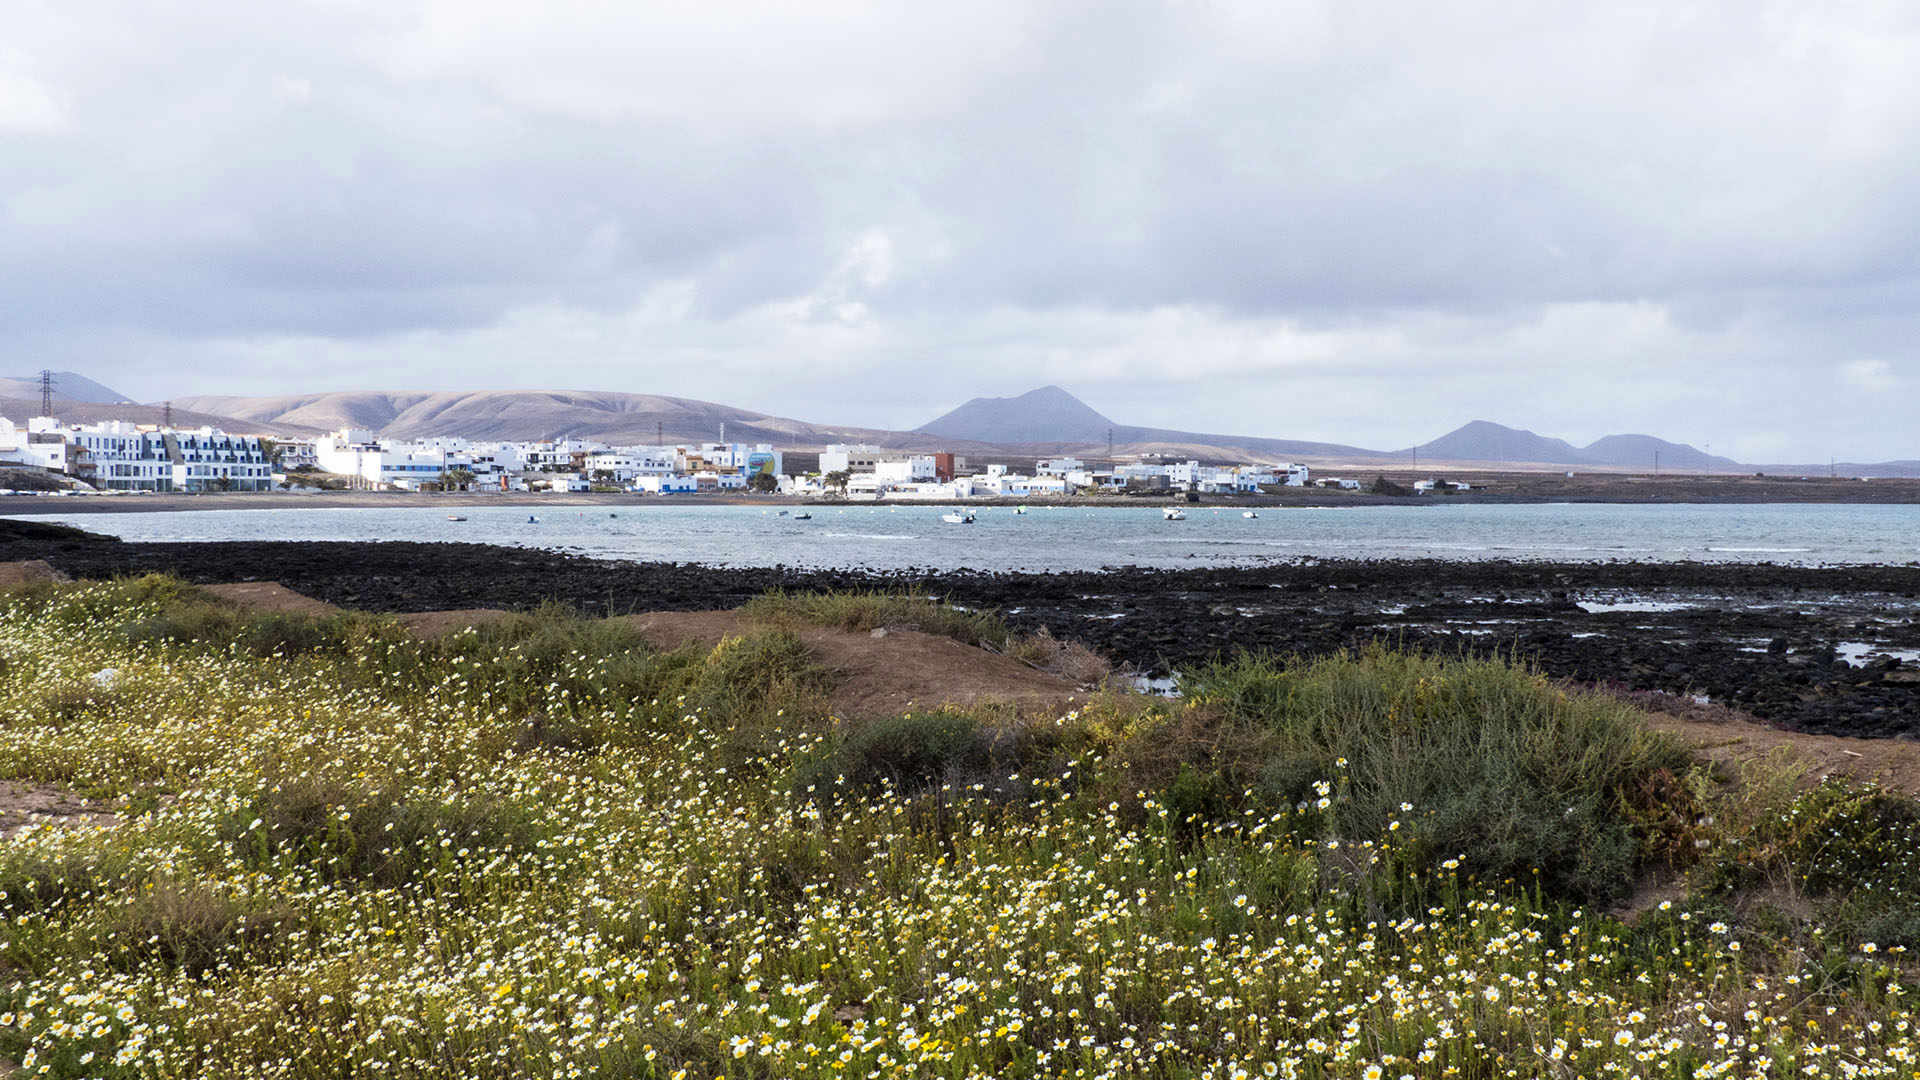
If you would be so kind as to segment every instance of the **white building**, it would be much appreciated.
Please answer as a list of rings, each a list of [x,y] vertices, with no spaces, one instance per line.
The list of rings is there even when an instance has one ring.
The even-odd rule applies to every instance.
[[[693,493],[699,489],[694,478],[689,475],[670,474],[647,474],[636,477],[631,488],[636,491],[657,494],[670,494]]]
[[[371,487],[389,486],[404,489],[419,489],[422,485],[439,483],[446,474],[459,470],[473,472],[472,457],[462,449],[454,448],[456,441],[395,442],[384,444],[375,440],[371,432],[361,429],[343,429],[315,440],[315,461],[324,472],[352,477]]]
[[[71,466],[76,456],[62,434],[35,426],[31,420],[27,429],[18,428],[9,420],[0,417],[0,463],[21,465],[72,475]]]
[[[145,427],[119,420],[80,426],[64,426],[51,417],[32,418],[24,440],[10,422],[2,429],[13,434],[1,440],[18,443],[14,451],[22,460],[61,471],[103,489],[166,491],[262,491],[272,489],[272,466],[258,437],[230,435],[208,426],[193,430]]]
[[[820,453],[819,468],[822,474],[841,471],[858,472],[871,472],[886,455],[880,447],[866,444],[830,444]]]
[[[885,481],[895,484],[908,484],[936,480],[935,459],[931,456],[913,456],[900,459],[878,461],[874,466],[873,471],[875,475]]]

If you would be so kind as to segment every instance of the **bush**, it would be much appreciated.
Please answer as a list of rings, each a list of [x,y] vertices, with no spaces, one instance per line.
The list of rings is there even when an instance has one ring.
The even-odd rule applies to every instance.
[[[1603,901],[1625,895],[1642,854],[1629,811],[1631,800],[1659,770],[1684,768],[1689,758],[1677,740],[1647,729],[1638,711],[1611,698],[1571,691],[1523,666],[1496,660],[1443,659],[1375,649],[1308,662],[1244,656],[1201,669],[1182,681],[1192,706],[1157,728],[1140,733],[1122,756],[1169,760],[1212,779],[1215,791],[1204,798],[1193,775],[1181,782],[1186,799],[1197,806],[1252,799],[1269,805],[1318,804],[1322,784],[1331,785],[1328,825],[1341,838],[1381,836],[1398,820],[1434,860],[1456,856],[1483,879],[1537,880],[1553,894],[1580,901]]]
[[[967,710],[952,708],[855,723],[797,769],[795,784],[800,793],[830,800],[839,789],[865,794],[887,788],[909,795],[937,791],[954,795],[983,794],[1002,799],[1030,797],[1037,779],[1056,774],[1081,738],[1079,729],[1023,721],[1015,712],[990,708]]]
[[[1736,785],[1712,798],[1696,832],[1705,864],[1696,875],[1707,894],[1728,898],[1779,891],[1804,898],[1820,909],[1822,926],[1842,938],[1920,948],[1920,800],[1873,788],[1828,779],[1802,792],[1754,782],[1761,769],[1749,769]],[[1774,769],[1774,775],[1790,778],[1798,775]]]
[[[529,851],[542,835],[535,816],[500,801],[472,795],[403,794],[355,783],[340,783],[305,775],[267,787],[225,819],[219,836],[242,863],[262,870],[291,864],[310,868],[327,881],[365,881],[381,885],[401,885],[450,860],[449,849]]]
[[[135,891],[125,902],[105,908],[100,931],[108,960],[123,971],[139,971],[155,964],[199,977],[217,969],[230,969],[254,959],[269,959],[289,949],[288,933],[294,920],[290,908],[242,900],[201,883],[159,879]]]

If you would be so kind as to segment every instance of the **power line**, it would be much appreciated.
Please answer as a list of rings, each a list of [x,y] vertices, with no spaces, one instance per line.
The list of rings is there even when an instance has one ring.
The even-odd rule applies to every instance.
[[[43,369],[39,374],[40,381],[41,411],[41,416],[52,416],[52,402],[53,374],[50,369]]]

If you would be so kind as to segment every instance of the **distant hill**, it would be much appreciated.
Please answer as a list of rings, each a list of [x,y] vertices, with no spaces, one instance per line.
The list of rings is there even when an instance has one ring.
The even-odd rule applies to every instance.
[[[172,417],[180,427],[215,426],[232,432],[305,437],[350,426],[397,438],[448,436],[519,441],[569,436],[618,444],[652,443],[657,433],[670,441],[714,440],[724,431],[729,441],[767,442],[798,449],[838,442],[864,442],[898,450],[950,450],[992,461],[1069,454],[1100,456],[1111,432],[1115,452],[1128,455],[1155,454],[1212,461],[1281,460],[1306,462],[1318,468],[1376,468],[1410,462],[1410,451],[1381,451],[1334,443],[1144,427],[1117,423],[1059,386],[1047,386],[1013,397],[973,399],[911,432],[825,425],[699,400],[647,394],[553,390],[503,391],[350,391],[264,397],[204,395],[173,398]],[[1920,476],[1920,463],[1909,461],[1823,465],[1745,465],[1681,444],[1639,434],[1608,435],[1585,446],[1478,419],[1416,448],[1421,465],[1588,467],[1649,470],[1655,466],[1676,472],[1753,471],[1789,475]],[[60,418],[81,424],[116,419],[157,425],[165,414],[161,404],[131,404],[119,393],[74,372],[54,376]],[[0,379],[0,415],[22,421],[38,412],[38,378]]]
[[[64,371],[52,373],[52,394],[55,402],[112,403],[131,401],[127,396],[91,380],[77,373]],[[40,377],[36,375],[21,377],[0,377],[0,398],[33,402],[36,413],[40,395]]]
[[[1117,451],[1222,457],[1338,458],[1356,461],[1384,460],[1389,456],[1381,452],[1337,444],[1254,436],[1217,434],[1117,424],[1058,386],[1048,386],[1011,398],[976,398],[914,430],[918,433],[977,442],[1068,449],[1086,446],[1104,446],[1110,434]]]
[[[1606,436],[1588,445],[1583,452],[1592,463],[1633,467],[1652,468],[1657,459],[1660,468],[1681,471],[1735,470],[1746,468],[1730,458],[1710,455],[1690,445],[1675,443],[1647,435],[1630,434]]]
[[[1478,419],[1416,448],[1422,458],[1430,460],[1525,464],[1557,464],[1654,469],[1657,455],[1659,468],[1680,471],[1740,470],[1746,467],[1728,458],[1711,456],[1692,446],[1638,434],[1610,435],[1579,448],[1563,440]]]
[[[146,425],[160,425],[167,416],[164,406],[124,403],[64,402],[56,401],[56,415],[63,423],[90,424],[117,420]],[[179,428],[213,427],[234,434],[254,434],[304,438],[319,434],[319,430],[298,424],[270,423],[235,417],[198,412],[176,404],[171,411],[172,423]],[[39,412],[38,388],[30,399],[16,396],[10,392],[0,395],[0,415],[19,423]]]
[[[1531,431],[1515,429],[1487,421],[1474,421],[1417,448],[1421,456],[1433,460],[1583,464],[1589,463],[1582,452],[1564,440],[1540,436]]]
[[[1049,385],[1011,398],[976,398],[914,430],[921,433],[982,442],[1013,444],[1062,443],[1104,443],[1115,423],[1058,386]]]
[[[362,428],[396,438],[446,436],[517,441],[569,437],[628,444],[653,442],[657,434],[671,441],[717,440],[723,423],[728,441],[805,445],[864,441],[905,448],[934,448],[942,442],[938,438],[861,428],[835,428],[697,400],[655,395],[555,390],[551,391],[339,392],[271,397],[204,396],[175,399],[175,407],[244,418],[257,423],[295,424],[318,430]]]

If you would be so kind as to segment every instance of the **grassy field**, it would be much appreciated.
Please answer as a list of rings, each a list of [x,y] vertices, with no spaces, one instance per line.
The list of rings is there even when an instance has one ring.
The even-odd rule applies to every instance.
[[[1303,664],[1243,657],[1191,674],[1177,703],[1108,698],[1054,713],[937,710],[852,724],[827,714],[829,680],[776,615],[860,627],[908,622],[1007,647],[991,616],[934,612],[926,600],[768,598],[763,623],[715,648],[657,652],[625,627],[545,610],[427,643],[376,617],[251,616],[165,578],[37,586],[0,597],[0,779],[79,791],[120,809],[111,827],[39,825],[0,841],[0,1056],[25,1075],[71,1077],[1153,1077],[1920,1076],[1909,946],[1920,945],[1920,807],[1871,789],[1802,784],[1777,762],[1715,776],[1619,701],[1577,693],[1517,665],[1372,652]]]

